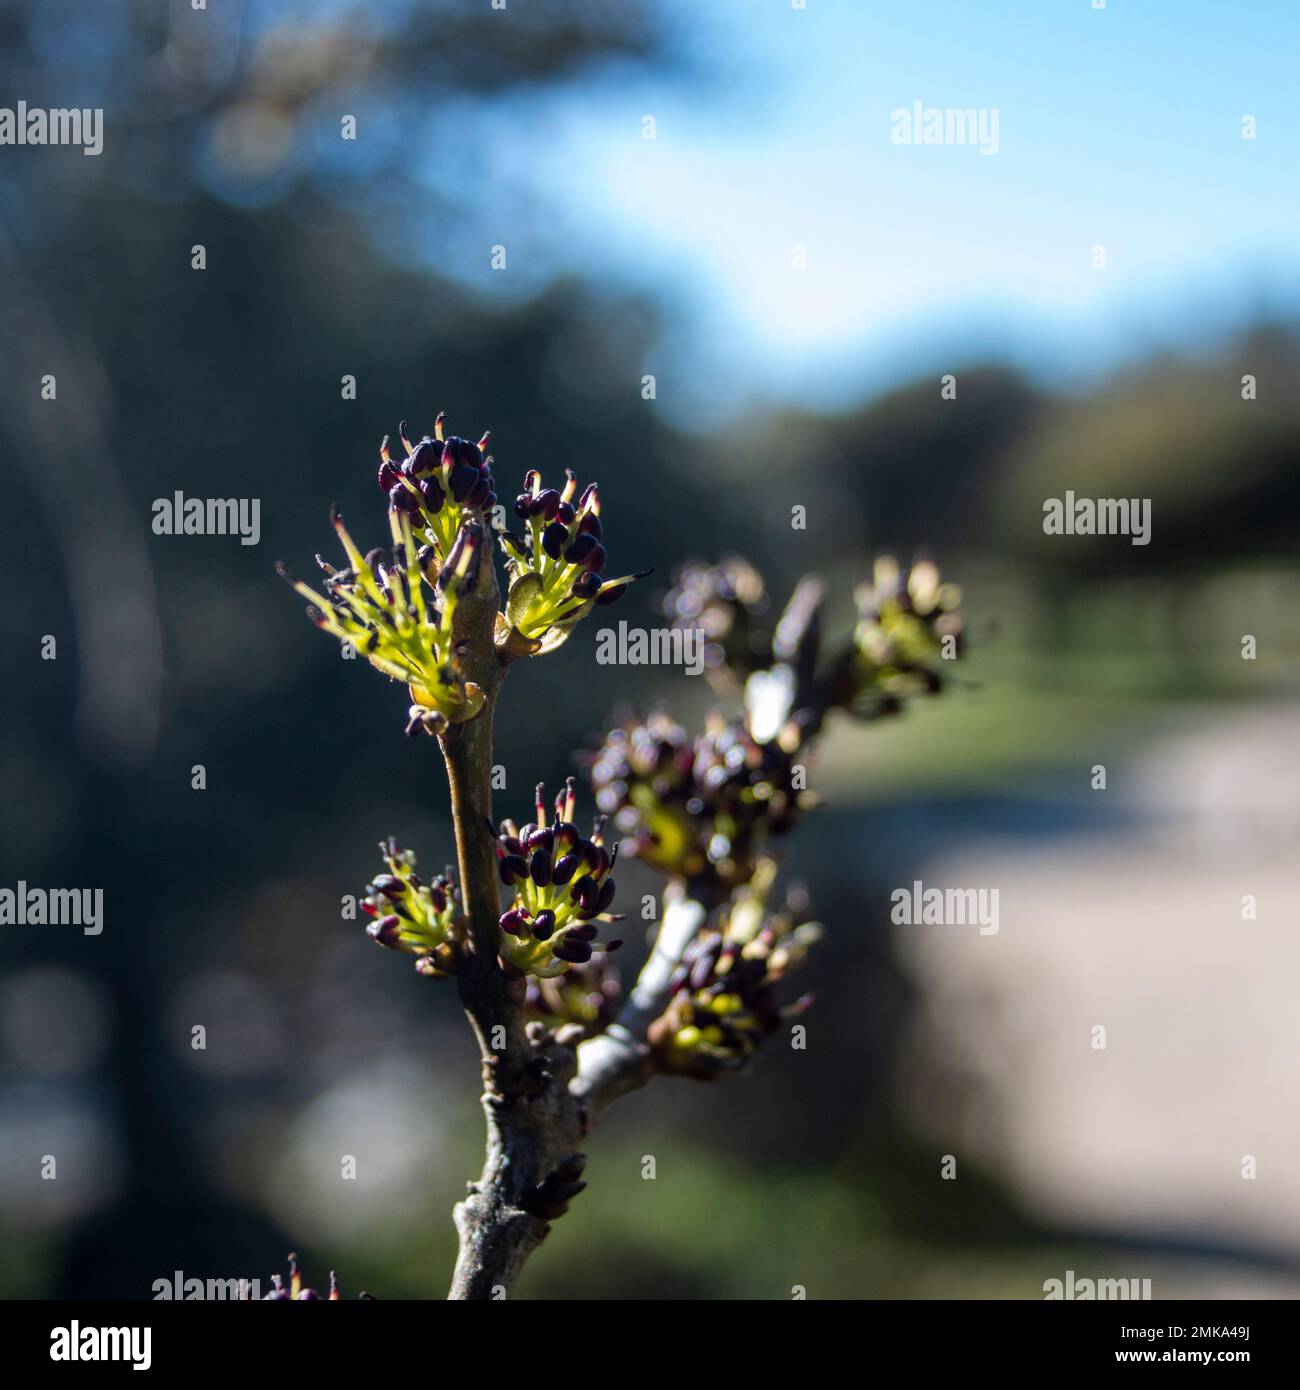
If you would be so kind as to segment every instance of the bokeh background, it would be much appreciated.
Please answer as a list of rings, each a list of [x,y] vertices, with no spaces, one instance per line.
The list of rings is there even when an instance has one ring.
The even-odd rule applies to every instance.
[[[375,446],[404,417],[426,430],[439,407],[471,438],[490,425],[499,478],[570,466],[602,483],[613,564],[657,570],[613,615],[646,624],[676,562],[739,550],[759,564],[777,601],[810,568],[829,579],[840,625],[875,550],[925,548],[965,589],[972,652],[952,692],[888,726],[832,728],[813,773],[827,804],[782,844],[830,931],[806,981],[817,995],[806,1053],[772,1045],[749,1077],[716,1087],[664,1082],[614,1110],[590,1144],[592,1184],[527,1268],[520,1297],[829,1297],[1039,1297],[1049,1277],[1151,1277],[1157,1295],[1300,1294],[1300,1094],[1298,490],[1297,13],[1290,3],[1034,3],[553,0],[312,0],[2,0],[0,105],[104,107],[105,152],[0,147],[0,788],[0,883],[103,887],[106,929],[0,928],[0,1293],[146,1298],[159,1277],[265,1277],[297,1248],[311,1274],[390,1297],[441,1297],[454,1256],[450,1209],[482,1154],[474,1051],[451,991],[424,982],[339,916],[391,831],[435,867],[451,856],[443,775],[432,744],[402,739],[405,698],[310,630],[271,566],[331,549],[326,507],[337,500],[366,539],[382,533]],[[621,700],[703,718],[705,683],[671,671],[596,665],[594,622],[558,653],[513,672],[498,721],[506,814],[569,769]],[[912,880],[999,888],[1001,932],[890,926],[889,891]],[[1065,491],[1152,498],[1153,543],[1043,536],[1042,502]],[[175,492],[261,498],[261,544],[150,533],[151,503]],[[999,152],[890,144],[890,111],[913,104],[999,108]],[[619,874],[630,901],[659,885],[632,868]]]

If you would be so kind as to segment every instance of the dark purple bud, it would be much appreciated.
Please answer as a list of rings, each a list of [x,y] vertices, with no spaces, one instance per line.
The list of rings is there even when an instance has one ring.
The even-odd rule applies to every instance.
[[[378,483],[381,489],[387,492],[394,486],[400,483],[401,476],[399,470],[389,461],[384,461],[378,471]]]
[[[480,476],[474,487],[470,491],[465,501],[466,505],[473,508],[484,508],[487,503],[489,497],[493,496],[490,483]]]
[[[607,554],[603,545],[597,543],[584,562],[587,570],[593,574],[598,574],[604,570],[607,559]]]
[[[477,473],[482,461],[482,454],[476,445],[469,441],[459,437],[454,436],[446,440],[443,448],[442,462],[450,467],[471,467]]]
[[[389,489],[388,497],[390,506],[400,513],[415,513],[418,509],[418,503],[416,497],[404,483],[399,482]]]
[[[406,892],[406,884],[394,875],[384,874],[376,877],[373,881],[375,889],[379,892],[391,898],[400,896]]]
[[[542,827],[531,831],[527,843],[529,850],[545,849],[548,853],[553,848],[554,834],[550,828]]]
[[[590,841],[582,841],[579,847],[579,854],[587,868],[593,873],[599,873],[602,866],[602,855],[601,848]]]
[[[477,469],[469,465],[459,465],[452,470],[449,479],[449,486],[453,499],[459,503],[465,500],[478,481],[478,474]]]
[[[440,482],[435,478],[428,478],[418,483],[418,488],[427,510],[431,514],[437,514],[443,506],[444,500],[444,493]]]
[[[579,859],[574,854],[567,854],[555,861],[552,873],[552,882],[560,887],[567,884],[572,878],[579,865]]]
[[[513,504],[513,509],[516,515],[523,519],[529,518],[532,499],[530,495],[526,493],[521,493],[516,498]]]
[[[401,919],[393,913],[373,921],[367,926],[367,934],[374,940],[384,946],[392,948],[396,946],[401,927]]]
[[[420,479],[431,475],[439,465],[440,459],[438,449],[432,440],[424,439],[416,446],[407,463],[407,474]]]
[[[615,895],[616,885],[613,878],[607,878],[602,885],[597,902],[597,911],[602,912],[608,909]]]
[[[579,535],[564,553],[565,560],[573,564],[584,564],[598,545],[596,538],[588,535]]]
[[[567,526],[573,523],[576,517],[576,512],[571,503],[562,501],[556,512],[556,519]]]
[[[597,926],[588,922],[584,922],[566,929],[566,937],[580,941],[589,942],[594,940],[598,934]]]
[[[591,534],[598,542],[602,537],[602,528],[600,520],[593,512],[589,512],[581,518],[579,525],[579,534]]]
[[[528,865],[521,855],[509,854],[501,859],[499,866],[500,877],[505,885],[512,885],[516,880],[524,878],[528,873]]]
[[[591,960],[593,954],[592,947],[585,942],[568,939],[571,934],[566,932],[566,937],[552,947],[553,954],[560,959],[573,964],[582,964]]]
[[[523,847],[521,842],[517,837],[510,835],[503,835],[500,839],[501,845],[508,855],[522,855]]]
[[[558,560],[568,540],[568,528],[557,521],[553,521],[547,525],[542,534],[542,546],[548,556]]]
[[[595,601],[598,606],[607,606],[616,602],[622,597],[629,587],[626,583],[601,590],[597,595]]]
[[[583,909],[593,908],[599,896],[599,888],[595,880],[588,875],[584,875],[573,884],[570,891],[570,898]]]
[[[543,909],[537,913],[532,924],[533,934],[537,940],[543,941],[549,939],[555,929],[556,923],[556,917],[553,911]]]
[[[545,489],[540,492],[535,500],[531,509],[534,514],[544,517],[548,522],[554,519],[561,503],[561,495],[556,489]]]
[[[570,592],[574,597],[586,601],[594,598],[599,594],[601,583],[599,575],[587,569],[577,577]]]
[[[525,913],[519,909],[510,909],[499,918],[499,924],[502,930],[509,934],[520,936],[527,935],[529,927],[528,920]]]
[[[529,866],[529,873],[533,882],[539,886],[545,886],[549,884],[551,879],[551,856],[547,850],[541,849],[533,853]]]

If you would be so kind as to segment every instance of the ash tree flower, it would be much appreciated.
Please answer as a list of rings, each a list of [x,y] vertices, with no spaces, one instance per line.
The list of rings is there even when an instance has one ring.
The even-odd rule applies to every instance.
[[[773,743],[762,745],[751,736],[743,720],[710,714],[704,732],[695,738],[663,712],[652,712],[643,723],[630,714],[609,730],[601,747],[590,760],[589,773],[599,809],[612,817],[630,853],[665,875],[695,881],[710,876],[727,885],[743,881],[752,870],[754,852],[765,836],[787,831],[815,801],[811,794],[796,787],[794,754]]]
[[[842,664],[837,685],[841,705],[857,717],[868,719],[898,711],[906,697],[939,692],[943,683],[939,664],[946,656],[955,657],[963,650],[963,622],[957,610],[962,595],[958,585],[941,581],[939,570],[930,560],[919,560],[904,572],[892,556],[878,557],[871,582],[860,585],[855,594],[859,613],[851,653]]]
[[[334,508],[330,517],[350,564],[341,570],[316,556],[325,577],[323,593],[296,579],[282,563],[276,571],[311,604],[306,612],[314,625],[353,647],[381,672],[407,684],[412,702],[407,732],[442,733],[449,725],[474,718],[483,707],[484,693],[474,682],[461,678],[451,627],[458,599],[474,587],[484,532],[476,520],[462,522],[443,564],[432,547],[417,549],[410,515],[395,509],[388,511],[393,550],[376,549],[363,556]]]
[[[597,484],[589,484],[575,502],[577,483],[573,472],[567,469],[564,489],[543,488],[539,471],[531,470],[524,477],[523,491],[515,498],[514,513],[526,524],[523,537],[505,531],[500,536],[510,580],[500,644],[530,655],[552,651],[566,640],[575,625],[597,605],[609,605],[622,596],[629,584],[650,571],[608,579],[603,578],[607,557],[602,538],[601,506]]]
[[[942,689],[942,662],[963,652],[959,586],[941,580],[936,565],[920,558],[905,572],[891,555],[881,555],[875,561],[872,581],[856,589],[858,620],[851,640],[828,651],[822,635],[823,585],[810,575],[800,580],[776,623],[766,620],[767,600],[760,575],[743,559],[732,556],[715,565],[689,560],[677,570],[674,585],[663,598],[663,609],[677,627],[697,627],[705,633],[707,670],[712,684],[723,695],[742,686],[748,726],[758,742],[778,741],[789,751],[810,741],[831,709],[842,709],[859,718],[871,719],[899,712],[907,699]]]
[[[744,558],[733,554],[713,565],[697,559],[685,561],[675,572],[673,585],[661,601],[662,610],[676,629],[701,629],[705,641],[704,664],[709,681],[720,694],[732,693],[754,670],[765,669],[772,664],[773,627],[767,616],[770,604],[761,574]]]
[[[370,920],[366,933],[380,945],[416,955],[415,968],[419,974],[440,980],[458,972],[464,961],[465,928],[459,905],[457,889],[450,868],[427,882],[415,873],[417,862],[414,851],[402,850],[392,836],[379,845],[387,871],[376,876],[366,887],[360,906]]]
[[[743,1068],[761,1044],[810,1001],[781,999],[784,977],[800,966],[821,932],[798,892],[771,906],[776,867],[767,845],[814,805],[803,774],[829,712],[840,708],[866,720],[900,709],[907,697],[940,689],[940,664],[960,646],[959,592],[923,560],[904,573],[885,556],[858,597],[858,621],[851,640],[823,640],[823,585],[806,576],[773,621],[759,572],[741,558],[682,567],[665,607],[675,626],[703,629],[710,679],[719,695],[743,694],[735,714],[714,711],[695,735],[662,713],[619,719],[587,763],[598,811],[589,836],[577,828],[575,781],[569,778],[551,809],[539,784],[531,822],[493,821],[493,717],[512,660],[556,649],[595,606],[616,601],[639,573],[607,580],[599,491],[594,482],[581,492],[569,469],[563,489],[546,488],[532,469],[513,505],[522,530],[499,533],[509,580],[504,607],[486,538],[496,495],[486,435],[476,444],[447,434],[440,414],[433,433],[413,444],[401,424],[401,460],[382,445],[378,481],[387,499],[392,546],[362,554],[334,511],[346,567],[318,560],[325,577],[315,589],[278,570],[309,603],[311,620],[411,692],[408,731],[436,734],[446,772],[459,871],[423,879],[412,854],[390,838],[380,846],[385,862],[361,898],[372,940],[414,957],[416,971],[433,979],[452,977],[479,1044],[487,1125],[485,1167],[454,1211],[460,1238],[452,1298],[497,1298],[584,1184],[582,1142],[607,1106],[663,1073],[710,1079]],[[625,1000],[609,956],[623,943],[599,940],[601,924],[614,923],[616,842],[605,840],[608,824],[635,855],[670,879],[654,944]],[[277,1281],[275,1300],[311,1298],[292,1259],[289,1287]]]
[[[577,1027],[579,1038],[590,1038],[598,1035],[616,1019],[622,998],[620,976],[610,950],[593,955],[589,963],[571,965],[561,975],[542,977],[530,974],[527,979],[525,1005],[529,1019],[552,1031]]]
[[[485,433],[476,444],[456,436],[445,436],[445,412],[437,414],[433,436],[425,436],[413,445],[407,437],[407,422],[402,421],[398,431],[405,457],[399,461],[392,458],[387,435],[381,445],[377,483],[387,496],[391,509],[408,517],[417,540],[432,547],[442,561],[447,558],[464,522],[475,520],[485,525],[497,501],[490,457],[485,456],[490,434]]]
[[[665,605],[677,624],[699,623],[717,648],[727,680],[714,683],[718,690],[743,683],[743,712],[728,719],[715,709],[695,737],[661,711],[641,720],[624,714],[587,762],[599,810],[611,816],[629,852],[675,881],[706,907],[731,894],[730,904],[684,946],[666,1007],[647,1031],[659,1070],[706,1078],[742,1067],[761,1040],[808,1000],[782,1007],[773,987],[805,957],[821,930],[806,919],[806,901],[792,894],[778,912],[767,907],[776,868],[766,842],[788,829],[815,803],[802,775],[830,711],[841,708],[863,719],[898,711],[907,697],[941,689],[938,662],[960,653],[959,591],[923,560],[904,575],[890,557],[880,557],[871,584],[858,591],[859,619],[851,639],[832,646],[823,639],[824,586],[811,575],[800,580],[775,624],[762,619],[762,585],[741,561],[683,567]]]
[[[761,1043],[786,1021],[801,1014],[813,1001],[808,994],[782,1006],[775,989],[785,976],[803,964],[811,947],[820,939],[822,927],[808,918],[806,897],[800,889],[790,889],[780,909],[769,910],[769,899],[776,874],[776,862],[766,856],[756,864],[752,880],[734,895],[717,928],[703,933],[688,945],[671,981],[669,1004],[647,1032],[660,1071],[708,1080],[744,1067]]]
[[[800,581],[774,625],[762,622],[763,582],[746,562],[734,557],[716,566],[688,561],[663,603],[677,625],[700,624],[717,647],[730,688],[743,680],[743,713],[730,719],[711,712],[702,733],[693,738],[664,713],[653,713],[643,722],[627,714],[609,730],[600,748],[586,760],[599,809],[612,817],[630,852],[668,876],[698,882],[708,879],[725,890],[747,879],[766,836],[784,833],[816,802],[802,776],[829,711],[840,708],[864,720],[900,710],[907,696],[935,692],[943,686],[937,663],[960,652],[959,589],[941,582],[934,564],[919,560],[905,576],[887,555],[876,562],[874,581],[858,590],[859,618],[852,639],[827,652],[823,634],[824,586],[810,575]]]
[[[555,802],[554,815],[548,823],[543,783],[536,787],[535,819],[517,828],[512,820],[502,821],[496,845],[501,882],[515,890],[514,901],[500,916],[500,955],[517,973],[555,979],[574,965],[586,964],[595,953],[615,951],[622,941],[599,942],[597,922],[614,923],[623,917],[609,912],[617,888],[611,874],[617,855],[617,844],[611,851],[604,843],[605,816],[596,817],[590,838],[583,838],[574,821],[576,794],[572,777]]]

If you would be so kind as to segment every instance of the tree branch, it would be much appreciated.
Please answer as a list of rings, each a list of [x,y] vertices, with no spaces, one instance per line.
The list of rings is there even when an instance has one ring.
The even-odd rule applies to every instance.
[[[477,1036],[482,1057],[487,1141],[484,1171],[453,1212],[461,1244],[448,1298],[459,1300],[503,1298],[554,1220],[583,1186],[581,1143],[611,1101],[647,1083],[653,1068],[644,1032],[666,1003],[671,975],[684,949],[706,919],[713,900],[696,885],[692,890],[670,887],[656,944],[615,1026],[575,1051],[548,1032],[531,1041],[526,1028],[525,981],[504,971],[498,957],[500,898],[491,802],[493,714],[510,655],[493,646],[499,596],[490,548],[481,548],[477,576],[456,604],[453,634],[462,675],[483,689],[486,704],[476,719],[452,725],[439,737],[448,775],[463,907],[468,927],[468,957],[457,979],[460,997]]]
[[[508,1293],[525,1262],[549,1232],[549,1220],[563,1212],[569,1198],[585,1185],[577,1180],[585,1161],[578,1148],[585,1132],[581,1107],[569,1093],[567,1085],[575,1066],[573,1050],[553,1044],[535,1056],[536,1094],[519,1093],[504,1099],[487,1092],[483,1098],[487,1127],[487,1151],[483,1172],[453,1212],[461,1244],[448,1298],[454,1300],[502,1298]]]
[[[492,817],[493,721],[496,699],[507,670],[492,646],[500,597],[491,542],[476,547],[476,570],[457,594],[452,631],[456,660],[463,679],[476,683],[486,696],[483,709],[474,719],[449,726],[438,738],[447,770],[463,910],[468,924],[469,953],[458,979],[459,994],[478,1039],[487,1090],[503,1094],[517,1084],[530,1056],[524,1029],[522,981],[508,981],[496,956],[500,902]]]
[[[547,1235],[550,1220],[562,1213],[568,1201],[584,1185],[577,1177],[586,1161],[579,1149],[599,1118],[613,1101],[646,1084],[654,1070],[644,1031],[667,1002],[669,981],[684,949],[708,917],[707,897],[671,888],[656,943],[618,1021],[610,1029],[574,1050],[549,1037],[534,1053],[524,1073],[524,1085],[508,1096],[487,1092],[483,1097],[488,1129],[487,1157],[482,1175],[454,1211],[461,1246],[449,1298],[460,1299],[505,1297],[529,1256]]]
[[[579,1046],[579,1072],[569,1088],[586,1106],[590,1125],[612,1101],[647,1083],[652,1072],[652,1060],[644,1038],[648,1027],[667,1004],[670,979],[686,947],[707,920],[709,895],[698,885],[692,891],[679,884],[671,884],[665,894],[665,914],[651,952],[616,1022],[600,1035]]]
[[[452,726],[440,738],[448,776],[463,907],[468,926],[470,950],[466,964],[458,978],[459,994],[477,1036],[484,1065],[484,1083],[492,1092],[506,1093],[516,1085],[529,1061],[529,1047],[524,1033],[523,980],[507,980],[499,964],[496,947],[500,906],[496,853],[491,828],[492,719],[496,692],[491,693],[483,711],[471,722]]]

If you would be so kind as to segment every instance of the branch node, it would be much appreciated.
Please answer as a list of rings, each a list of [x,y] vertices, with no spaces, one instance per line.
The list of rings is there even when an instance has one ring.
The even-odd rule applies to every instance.
[[[587,1163],[586,1154],[570,1153],[562,1158],[545,1178],[522,1195],[520,1204],[523,1209],[549,1223],[566,1212],[569,1202],[588,1185],[581,1177]]]

